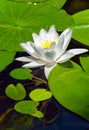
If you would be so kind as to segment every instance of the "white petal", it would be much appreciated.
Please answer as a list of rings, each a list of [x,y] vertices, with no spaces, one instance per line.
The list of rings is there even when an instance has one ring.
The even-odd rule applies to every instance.
[[[31,68],[35,68],[43,66],[45,63],[40,63],[39,61],[39,63],[35,61],[33,61],[29,63],[22,66],[22,67]]]
[[[36,60],[36,59],[30,56],[25,56],[27,57],[21,57],[15,58],[15,60],[25,62],[30,62]]]
[[[63,31],[62,34],[60,35],[58,43],[61,48],[61,54],[63,54],[67,48],[72,36],[72,30],[69,29],[67,29]],[[62,39],[63,38],[64,40],[63,44],[62,42],[60,42],[60,39]],[[60,37],[62,37],[60,38]]]
[[[28,42],[26,43],[22,43],[20,44],[23,49],[30,54],[35,52],[34,51],[34,50],[31,45],[32,44],[34,43]]]
[[[39,34],[40,38],[44,41],[46,40],[47,33],[45,29],[41,29]]]
[[[53,24],[49,29],[49,31],[47,32],[52,33],[56,33],[56,30]]]
[[[72,53],[67,53],[67,52],[61,56],[56,62],[58,63],[62,63],[65,62],[73,57],[75,55]]]
[[[58,40],[59,40],[58,43],[57,47],[56,45],[55,47],[56,48],[54,48],[57,54],[56,56],[56,60],[63,52],[63,48],[62,50],[64,41],[64,37],[65,36],[61,35]]]
[[[34,49],[32,45],[34,43],[28,42],[26,43],[22,43],[20,44],[23,49],[29,54],[36,58],[38,58],[38,54],[37,53]]]
[[[47,34],[47,39],[53,41],[51,42],[56,42],[54,41],[58,40],[58,33],[57,33],[55,28],[54,25],[52,25],[49,30]]]
[[[58,64],[55,64],[51,66],[45,66],[44,69],[45,76],[48,80],[48,77],[53,68]]]
[[[82,49],[71,49],[67,51],[70,53],[74,53],[72,54],[76,55],[87,52],[88,50],[89,49],[84,49],[80,48]]]
[[[32,33],[32,35],[34,42],[35,45],[38,46],[42,43],[42,39],[37,35],[38,34]]]
[[[47,51],[49,52],[46,51],[43,56],[44,56],[44,59],[49,62],[52,61],[54,61],[56,56],[56,52],[54,51]]]

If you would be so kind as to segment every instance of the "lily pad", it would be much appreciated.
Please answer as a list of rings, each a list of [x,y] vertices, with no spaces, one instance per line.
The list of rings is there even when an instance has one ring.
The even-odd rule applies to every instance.
[[[35,113],[31,114],[33,116],[39,118],[43,118],[43,113],[40,111],[36,111]]]
[[[61,9],[66,2],[68,0],[51,0],[47,2],[51,2],[49,3],[54,5],[53,6],[57,7],[55,8]]]
[[[18,83],[15,87],[13,84],[8,85],[5,91],[7,96],[12,99],[15,100],[21,100],[25,98],[26,94],[26,92],[22,84]]]
[[[75,113],[76,113],[82,117],[88,120],[89,120],[89,97],[88,99],[89,95],[89,77],[82,69],[82,68],[75,63],[70,61],[70,66],[67,64],[66,63],[62,65],[62,64],[56,66],[51,73],[49,77],[48,83],[49,81],[49,87],[52,92],[53,96],[57,99],[57,101],[61,104],[66,108]]]
[[[18,2],[22,2],[32,4],[32,3],[43,4],[50,4],[58,8],[59,9],[64,5],[67,0],[9,0],[11,1]]]
[[[21,2],[33,2],[33,3],[37,2],[37,3],[49,1],[50,0],[11,0],[9,1]]]
[[[13,60],[16,53],[14,52],[4,51],[0,51],[0,70],[1,72],[4,68],[5,69],[6,66],[10,64]]]
[[[30,115],[36,112],[37,110],[37,108],[36,108],[39,104],[39,102],[32,101],[28,100],[24,100],[19,102],[15,105],[14,109],[18,112],[24,114],[30,114]]]
[[[10,72],[10,74],[11,76],[16,79],[23,80],[28,79],[32,79],[32,75],[31,72],[33,72],[29,69],[25,68],[18,68],[13,70]]]
[[[89,46],[89,14],[88,16],[89,12],[89,8],[88,10],[81,11],[77,13],[72,16],[74,20],[75,24],[72,26],[73,32],[73,38],[82,43]]]
[[[32,39],[32,34],[33,32],[38,33],[41,28],[43,28],[48,29],[51,25],[55,25],[57,29],[62,30],[66,28],[70,25],[73,24],[73,20],[71,16],[67,14],[64,10],[60,10],[56,8],[50,4],[40,4],[36,6],[32,4],[28,4],[16,2],[3,1],[5,2],[0,2],[0,49],[3,50],[3,49],[6,50],[23,51],[24,50],[20,47],[20,43],[23,42],[31,41]]]
[[[80,61],[85,72],[89,75],[89,56],[81,56],[80,59]]]
[[[46,90],[47,89],[43,89],[37,88],[39,89],[35,89],[31,91],[29,95],[32,100],[37,101],[41,101],[46,100],[52,97],[52,93],[51,92]]]

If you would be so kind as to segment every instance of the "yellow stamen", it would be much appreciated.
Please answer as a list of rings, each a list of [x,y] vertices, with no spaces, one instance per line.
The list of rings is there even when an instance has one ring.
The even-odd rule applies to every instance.
[[[41,44],[41,48],[45,49],[50,48],[50,47],[52,43],[52,41],[50,41],[46,40],[45,42]]]

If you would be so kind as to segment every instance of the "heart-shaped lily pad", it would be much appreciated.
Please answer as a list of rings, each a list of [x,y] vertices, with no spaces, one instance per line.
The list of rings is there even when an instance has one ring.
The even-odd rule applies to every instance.
[[[37,108],[36,108],[39,104],[39,102],[37,102],[29,100],[24,100],[19,102],[15,105],[14,109],[18,112],[22,113],[23,114],[30,114],[30,115],[36,112],[37,112]]]
[[[32,100],[37,101],[41,101],[46,100],[52,97],[52,93],[51,92],[46,90],[47,89],[43,89],[37,88],[39,89],[35,89],[31,91],[29,95]]]
[[[86,119],[89,120],[89,75],[88,75],[82,70],[80,66],[79,66],[73,62],[70,61],[70,65],[69,65],[66,63],[58,65],[54,68],[49,77],[49,84],[50,90],[51,90],[53,95],[57,100],[60,104],[61,104],[66,108],[72,111],[73,112],[74,112]],[[89,62],[85,63],[88,64],[88,63]]]
[[[14,84],[12,84],[8,85],[5,91],[7,96],[12,99],[15,100],[21,100],[25,98],[26,94],[26,92],[22,84],[18,83],[15,87]]]

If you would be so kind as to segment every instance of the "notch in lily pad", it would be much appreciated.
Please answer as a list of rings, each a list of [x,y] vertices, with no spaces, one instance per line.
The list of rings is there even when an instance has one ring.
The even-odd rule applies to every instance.
[[[26,96],[26,91],[23,86],[23,85],[19,83],[15,86],[14,84],[9,84],[6,89],[5,91],[7,96],[12,99],[15,100],[21,100],[25,98]]]
[[[11,77],[15,78],[16,79],[21,80],[32,79],[32,73],[31,75],[32,70],[27,68],[19,68],[12,70],[10,73]]]
[[[32,90],[29,94],[30,98],[35,101],[41,101],[46,100],[52,97],[52,92],[49,91],[45,89],[37,88],[39,89],[36,89]]]
[[[14,108],[15,110],[20,113],[24,114],[28,114],[35,117],[40,118],[44,117],[43,116],[43,113],[37,109],[37,107],[39,104],[39,102],[30,100],[24,100],[19,102],[14,106]]]

